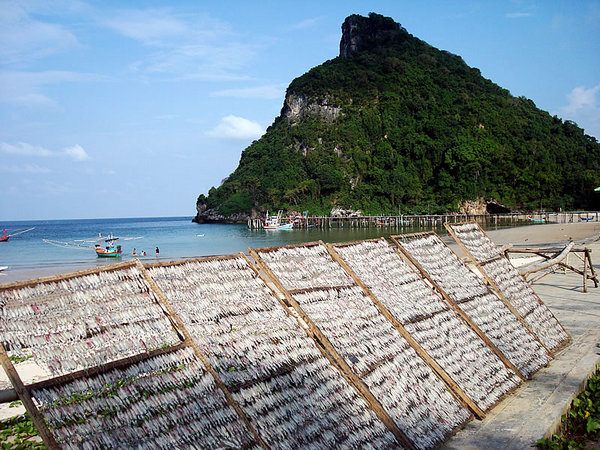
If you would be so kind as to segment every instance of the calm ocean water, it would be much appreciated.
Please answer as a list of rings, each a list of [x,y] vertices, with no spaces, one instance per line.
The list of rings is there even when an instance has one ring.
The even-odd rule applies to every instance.
[[[0,223],[0,233],[5,227],[9,234],[35,226],[32,231],[10,238],[8,242],[0,242],[0,266],[9,266],[6,271],[0,273],[0,283],[16,279],[31,278],[57,272],[64,272],[131,259],[133,248],[139,253],[146,251],[148,256],[141,260],[156,260],[155,247],[160,247],[160,260],[172,260],[193,257],[228,254],[246,251],[248,247],[262,247],[320,240],[327,242],[341,242],[420,231],[415,228],[396,229],[376,228],[369,229],[291,230],[249,230],[246,225],[197,224],[191,222],[191,217],[163,217],[159,218],[130,218],[32,221],[9,221]],[[143,237],[137,240],[118,240],[123,249],[123,255],[120,259],[98,258],[92,248],[59,247],[46,243],[42,239],[69,242],[82,239],[94,239],[100,233],[123,237]],[[437,226],[435,230],[441,232],[442,226]]]

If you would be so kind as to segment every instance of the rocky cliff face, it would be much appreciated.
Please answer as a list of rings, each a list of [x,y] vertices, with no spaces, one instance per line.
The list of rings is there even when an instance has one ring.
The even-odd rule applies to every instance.
[[[375,13],[370,13],[368,18],[358,15],[352,15],[346,18],[342,26],[342,36],[340,44],[340,57],[349,57],[358,52],[371,49],[377,46],[383,45],[387,45],[394,41],[399,39],[408,34],[405,29],[392,19]]]
[[[467,200],[459,203],[459,213],[462,214],[474,215],[495,214],[501,214],[510,213],[511,209],[503,205],[499,202],[495,200],[487,200],[482,197],[475,200]]]
[[[248,219],[253,219],[261,217],[257,211],[253,210],[249,213],[238,213],[227,216],[220,213],[218,209],[209,209],[205,203],[197,202],[196,206],[197,214],[192,220],[192,222],[199,223],[223,223],[230,224],[247,223]]]
[[[329,99],[327,98],[317,101],[310,102],[303,94],[295,94],[291,93],[286,98],[281,113],[281,115],[287,118],[291,122],[296,122],[308,115],[317,115],[319,116],[328,122],[332,122],[340,115],[341,109],[340,107],[329,104]]]

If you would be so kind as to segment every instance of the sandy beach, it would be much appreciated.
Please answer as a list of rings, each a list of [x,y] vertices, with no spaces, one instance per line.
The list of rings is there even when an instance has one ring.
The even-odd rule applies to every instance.
[[[600,223],[574,223],[572,224],[551,224],[535,225],[489,231],[488,235],[498,245],[510,245],[518,247],[541,247],[545,246],[560,247],[570,240],[574,240],[578,246],[585,246],[592,249],[592,259],[596,268],[600,260]],[[76,266],[58,267],[51,269],[23,271],[19,273],[23,279],[28,279],[80,270],[86,267],[93,267],[94,264]],[[48,377],[31,360],[16,365],[26,384]],[[24,413],[24,409],[20,406],[11,408],[6,403],[0,405],[0,420]],[[0,390],[11,388],[3,370],[0,373]],[[553,278],[561,275],[552,275],[544,279],[545,284],[560,284],[560,280]],[[450,244],[452,248],[460,254],[458,246],[446,236],[444,240]],[[597,299],[600,298],[599,290],[591,288],[592,293],[590,295]],[[534,289],[538,292],[538,285],[534,285]],[[581,283],[577,289],[581,291]],[[10,280],[0,279],[2,282]],[[540,296],[544,299],[541,291]]]
[[[487,235],[498,245],[502,245],[513,244],[519,246],[532,246],[537,247],[564,244],[571,239],[577,243],[582,243],[597,241],[600,236],[600,223],[590,222],[578,222],[580,223],[534,225],[528,226],[489,231]]]

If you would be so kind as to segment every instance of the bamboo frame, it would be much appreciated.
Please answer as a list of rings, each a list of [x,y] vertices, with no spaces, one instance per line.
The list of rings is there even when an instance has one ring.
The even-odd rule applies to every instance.
[[[134,259],[117,263],[83,270],[65,274],[62,274],[28,280],[24,280],[12,282],[0,285],[0,291],[19,289],[26,287],[34,286],[73,279],[104,272],[115,272],[119,270],[129,269],[135,267],[140,270],[140,275],[145,279],[145,270],[138,259]],[[163,312],[182,342],[184,339],[180,331],[174,324],[171,317],[163,310]],[[160,305],[160,301],[155,303]],[[93,368],[83,369],[90,370]]]
[[[510,301],[494,280],[466,247],[457,235],[451,225],[460,226],[466,223],[458,223],[454,224],[444,223],[445,227],[453,238],[465,253],[471,261],[483,275],[485,279],[492,287],[498,296],[521,320],[549,353],[552,357],[559,350],[567,345],[573,339],[570,335],[554,315],[551,310],[547,307],[531,287],[522,278],[521,280],[530,289],[537,304],[546,308],[562,330],[566,334],[567,339],[552,349],[546,348],[539,337],[525,321],[523,317],[517,312]],[[485,237],[488,237],[478,223],[473,223]],[[510,265],[510,260],[506,262]],[[585,285],[585,275],[584,277],[584,287]]]
[[[248,248],[250,254],[259,268],[268,275],[272,282],[283,295],[299,316],[307,325],[309,336],[317,341],[324,349],[330,359],[348,381],[351,386],[365,399],[367,403],[379,418],[394,435],[400,444],[408,449],[415,449],[414,445],[398,427],[382,405],[373,395],[367,387],[353,371],[345,360],[315,323],[311,320],[300,305],[295,299],[291,293],[287,290],[260,257],[259,252],[267,252],[288,246],[278,246],[258,249]],[[320,245],[321,241],[314,243],[310,243],[310,246]],[[294,247],[304,246],[301,244],[293,244]]]
[[[4,346],[0,341],[0,361],[13,386],[15,393],[22,402],[27,412],[30,416],[44,443],[48,448],[55,449],[60,448],[52,432],[48,427],[44,418],[32,399],[31,392],[36,389],[58,386],[84,377],[106,372],[110,370],[148,359],[155,356],[177,350],[186,345],[182,342],[178,345],[143,353],[138,353],[128,357],[115,360],[102,365],[93,367],[51,378],[27,385],[24,384],[12,362],[9,358]],[[72,279],[94,274],[138,267],[139,261],[138,259],[74,272],[67,274],[44,277],[28,280],[11,282],[0,285],[0,291],[16,289]],[[180,336],[179,331],[174,327],[175,332]],[[142,269],[142,275],[146,272]]]
[[[10,360],[2,343],[0,341],[0,362],[13,386],[18,396],[32,420],[45,445],[52,450],[60,448],[53,435],[47,425],[43,416],[33,401],[30,393],[23,383],[18,373]]]
[[[67,274],[9,283],[0,286],[0,290],[12,289],[75,278],[105,271],[113,271],[135,267],[139,269],[143,278],[147,282],[157,301],[174,330],[181,340],[179,344],[144,353],[140,353],[90,368],[52,378],[24,386],[14,366],[6,353],[4,346],[0,344],[0,360],[15,390],[31,417],[46,446],[54,450],[59,447],[52,433],[48,428],[42,415],[32,400],[30,392],[35,389],[57,386],[85,377],[107,372],[111,370],[127,366],[160,355],[173,352],[185,347],[191,347],[195,355],[202,363],[213,378],[217,386],[223,393],[227,404],[232,407],[253,437],[255,442],[263,448],[267,448],[265,443],[250,423],[238,404],[234,401],[231,394],[176,314],[160,289],[149,275],[145,266],[137,259],[80,271]],[[153,265],[169,265],[169,263],[156,263]],[[216,259],[208,257],[203,259]],[[234,255],[226,258],[234,258]],[[180,263],[189,262],[184,260]]]
[[[476,297],[470,297],[457,302],[453,300],[450,296],[433,278],[423,267],[402,245],[399,239],[403,237],[413,238],[417,238],[436,234],[433,232],[418,233],[407,235],[395,235],[390,237],[399,250],[411,263],[432,285],[455,310],[471,327],[477,334],[492,350],[504,363],[507,367],[515,372],[522,380],[528,379],[504,354],[487,336],[470,318],[462,309],[459,305],[467,301],[474,299]],[[508,308],[521,323],[525,323],[519,315],[515,314],[514,308]],[[532,334],[533,338],[539,342],[536,335]],[[457,256],[457,260],[464,264]],[[547,349],[540,343],[545,350],[547,353]],[[488,292],[492,293],[487,286]],[[529,330],[528,326],[526,329]]]
[[[591,250],[587,248],[572,248],[569,253],[575,254],[584,264],[586,259],[590,269],[591,274],[586,275],[587,279],[593,281],[596,288],[598,287],[598,278],[595,272],[591,258]],[[550,254],[557,254],[561,252],[561,250],[547,249],[530,249],[532,248],[518,249],[512,248],[504,251],[504,255],[508,258],[509,253],[526,254],[531,254],[545,258],[547,260],[551,259]],[[584,275],[584,271],[562,261],[560,261],[555,264],[583,276]],[[538,280],[543,277],[538,277],[538,278],[527,280],[528,284],[532,284],[533,282]],[[579,257],[578,253],[584,253],[583,257]]]
[[[291,294],[282,286],[279,280],[271,271],[257,254],[254,249],[248,247],[248,251],[255,261],[253,265],[245,253],[240,253],[246,260],[249,265],[262,280],[271,291],[289,316],[294,318],[299,325],[313,341],[321,353],[341,375],[348,384],[364,399],[368,406],[392,433],[401,445],[409,449],[416,450],[410,441],[401,430],[399,430],[391,418],[384,410],[383,412],[387,417],[385,420],[373,406],[369,400],[363,393],[363,389],[367,389],[361,381],[357,386],[355,377],[351,376],[352,371],[348,372],[341,367],[338,361],[323,343],[321,339],[314,332],[316,325],[306,321],[298,311],[289,302],[291,298]],[[277,292],[271,287],[271,283],[275,284],[278,290]],[[289,310],[290,307],[298,315],[293,315]],[[280,298],[279,294],[284,295],[283,299]],[[382,411],[383,407],[377,402]]]
[[[381,302],[370,289],[341,257],[335,250],[331,244],[325,244],[325,246],[331,256],[353,279],[357,285],[359,285],[379,310],[392,324],[396,329],[416,352],[438,375],[445,383],[458,397],[463,406],[467,406],[475,415],[479,419],[485,418],[485,412],[480,409],[477,405],[452,378],[427,352],[412,336],[396,318]]]
[[[261,270],[255,266],[243,252],[237,254],[212,257],[204,257],[174,261],[172,264],[167,262],[151,263],[146,267],[167,267],[173,265],[179,265],[191,262],[195,262],[199,263],[216,260],[227,260],[239,258],[243,259],[254,276],[260,279],[271,293],[276,301],[283,307],[285,314],[297,322],[302,329],[306,331],[306,324],[303,325],[290,311],[288,307],[280,297],[279,293],[269,284],[273,281],[261,274]],[[307,359],[295,364],[287,364],[275,371],[258,378],[232,386],[224,386],[229,392],[234,393],[253,385],[287,373],[302,365],[307,363]],[[327,351],[321,346],[319,342],[313,339],[313,342],[322,355],[331,363],[334,369],[338,369],[344,379],[352,388],[353,386],[349,379],[339,369],[336,362],[333,361]],[[204,365],[211,367],[209,363]],[[309,334],[309,339],[313,337]],[[232,400],[235,401],[232,395]]]
[[[521,373],[487,337],[471,319],[450,299],[450,301],[432,284],[428,283],[430,280],[415,266],[411,267],[407,262],[408,256],[401,252],[396,244],[394,253],[418,276],[420,280],[432,290],[435,295],[445,303],[447,309],[434,312],[430,314],[418,316],[410,320],[404,322],[401,326],[411,323],[415,323],[432,317],[444,311],[450,310],[455,312],[460,320],[464,322],[466,326],[472,329],[502,362],[508,370],[514,372],[523,382],[526,378]],[[344,263],[344,267],[348,266],[349,272],[354,279],[362,284],[362,280],[358,276],[341,257],[336,250],[336,253]],[[504,394],[501,398],[485,411],[489,411],[504,399],[508,395],[518,388],[518,385]],[[375,242],[382,241],[389,245],[387,241],[382,237],[377,239],[368,239],[360,241],[355,241],[356,244],[364,242]],[[328,248],[330,247],[335,251],[335,247],[345,247],[351,245],[350,243],[344,243],[342,244],[326,244]],[[386,315],[394,316],[379,300],[377,305],[382,311],[386,310]],[[366,290],[375,296],[366,285]],[[398,321],[394,318],[393,323]],[[417,236],[417,233],[412,234]]]
[[[250,421],[239,405],[234,399],[232,394],[222,380],[204,353],[197,345],[193,338],[177,314],[160,288],[145,269],[142,263],[138,259],[138,266],[141,267],[145,279],[149,283],[163,307],[165,308],[169,315],[171,315],[174,322],[184,335],[185,341],[193,350],[195,355],[203,364],[207,370],[212,375],[216,385],[223,392],[227,402],[235,411],[251,433],[255,439],[256,443],[264,449],[268,448],[262,438],[252,425]]]
[[[552,258],[546,260],[541,263],[529,268],[524,268],[523,270],[519,270],[520,275],[524,277],[527,275],[546,269],[561,262],[565,257],[566,259],[574,244],[572,240],[561,252],[557,254]],[[502,252],[496,258],[503,258],[505,257]],[[480,263],[482,266],[488,263],[486,262],[488,261]],[[586,260],[584,258],[584,268],[586,264]]]
[[[551,357],[554,354],[548,349],[545,346],[540,340],[536,333],[531,328],[529,324],[525,321],[523,316],[517,311],[504,295],[499,294],[494,284],[491,284],[487,277],[485,279],[487,283],[486,286],[489,292],[499,298],[506,306],[526,328],[547,352]],[[432,230],[431,232],[421,233],[416,233],[412,235],[392,236],[390,237],[396,244],[411,260],[419,270],[428,275],[426,270],[416,261],[402,245],[400,241],[395,238],[418,237],[421,235],[433,235],[438,236]],[[469,256],[469,259],[480,271],[478,263]],[[460,242],[459,245],[467,255],[470,255],[467,250]],[[466,269],[469,270],[466,266],[464,262],[457,257],[457,258]],[[443,245],[447,246],[444,242],[440,239]],[[431,282],[434,283],[433,279],[429,277]],[[456,225],[460,225],[464,223],[456,223]],[[489,287],[491,286],[495,289],[493,290]],[[438,288],[443,291],[439,285]]]
[[[0,284],[0,291],[12,289],[15,289],[54,282],[67,280],[71,279],[103,272],[109,272],[136,266],[138,259],[132,259],[132,260],[96,267],[68,273],[36,278],[35,279],[15,281],[6,283]]]

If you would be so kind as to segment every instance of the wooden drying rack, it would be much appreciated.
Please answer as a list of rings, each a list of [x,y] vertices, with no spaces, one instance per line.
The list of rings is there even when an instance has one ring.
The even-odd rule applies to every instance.
[[[467,248],[458,236],[452,227],[462,225],[465,223],[454,223],[456,224],[445,223],[444,226],[452,237],[483,276],[486,281],[493,289],[498,297],[502,299],[505,304],[512,310],[533,335],[536,339],[538,336],[522,315],[518,312],[496,281],[490,276],[485,268],[485,265],[497,259],[495,258],[480,262],[474,256]],[[537,304],[547,309],[550,314],[567,337],[562,343],[553,348],[547,348],[539,337],[538,340],[543,347],[547,350],[552,357],[561,349],[570,343],[573,339],[561,323],[555,316],[553,312],[548,308],[534,291],[529,287],[532,293],[533,298]],[[486,239],[487,235],[480,225],[475,223],[474,224]],[[496,256],[503,257],[502,252]],[[507,262],[510,266],[510,261]]]
[[[0,341],[0,362],[13,386],[16,394],[21,401],[32,420],[46,447],[53,450],[61,448],[48,427],[45,419],[32,398],[32,392],[36,389],[58,386],[72,381],[117,369],[161,355],[174,352],[183,348],[190,347],[206,369],[212,376],[217,386],[224,394],[228,406],[232,407],[245,425],[257,444],[264,449],[268,448],[241,408],[233,398],[233,396],[210,363],[207,357],[194,341],[183,323],[177,315],[161,290],[138,259],[135,259],[102,267],[83,270],[64,275],[46,277],[30,280],[7,283],[0,286],[0,290],[6,290],[65,280],[87,275],[136,267],[150,287],[169,322],[180,339],[180,343],[164,348],[137,354],[86,369],[26,385],[23,382],[8,355],[4,346]],[[241,255],[230,255],[219,259],[234,258]],[[191,260],[182,260],[172,264],[182,264]],[[204,260],[217,259],[208,257],[195,260]],[[158,263],[153,265],[165,266],[170,264]]]
[[[563,249],[533,248],[508,248],[504,250],[504,254],[508,259],[511,254],[527,254],[539,256],[545,259],[542,262],[531,267],[526,267],[518,269],[520,274],[525,277],[534,273],[545,271],[526,281],[530,284],[532,284],[553,272],[556,266],[572,271],[582,276],[583,292],[587,292],[587,281],[590,280],[594,283],[594,287],[598,287],[599,280],[594,268],[591,257],[591,249],[586,247],[582,248],[575,248],[571,243]],[[580,269],[568,263],[568,255],[572,253],[583,263],[583,268]]]
[[[455,310],[466,320],[471,323],[473,328],[476,332],[502,360],[507,365],[519,375],[523,380],[525,377],[491,341],[483,332],[466,314],[459,305],[464,299],[456,301],[445,291],[415,258],[402,244],[402,240],[424,238],[430,236],[436,236],[443,245],[448,246],[432,231],[405,235],[398,235],[390,237],[399,250],[411,263],[431,284],[443,297],[449,303],[454,306]],[[552,353],[546,348],[521,315],[508,300],[505,296],[498,295],[498,297],[506,307],[526,329],[530,332],[532,336],[548,354],[552,358]],[[452,252],[456,257],[459,264],[465,266],[465,270],[471,271],[461,259]],[[489,285],[486,284],[487,292],[492,295],[496,295]],[[473,298],[469,296],[469,300]]]
[[[401,324],[392,313],[363,282],[335,250],[336,247],[344,247],[364,242],[388,242],[383,238],[377,238],[338,244],[325,244],[332,255],[368,294],[381,311],[404,336],[408,336],[407,340],[417,351],[434,369],[450,387],[462,396],[470,408],[480,420],[485,418],[485,414],[452,379],[426,352],[412,337],[405,328],[405,325],[427,319],[436,315],[439,312],[418,316]],[[524,382],[525,377],[488,338],[479,328],[460,308],[457,304],[453,301],[436,285],[431,284],[419,265],[410,265],[415,259],[402,252],[396,244],[394,253],[409,266],[422,281],[430,287],[436,296],[444,302],[450,311],[455,312],[460,320],[473,330],[508,369],[516,374]],[[509,392],[500,397],[494,404],[489,406],[487,411],[491,410],[494,406],[501,402],[504,398],[518,388],[518,384]],[[409,236],[424,236],[420,232]],[[434,232],[425,232],[426,236]],[[417,349],[421,349],[423,354],[419,353]]]

